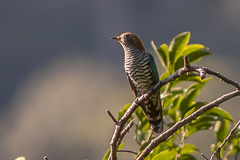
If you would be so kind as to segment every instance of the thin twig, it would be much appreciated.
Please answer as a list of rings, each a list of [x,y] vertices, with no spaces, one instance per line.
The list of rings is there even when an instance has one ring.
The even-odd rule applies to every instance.
[[[117,150],[117,152],[123,152],[132,153],[136,155],[139,154],[135,151],[125,150]]]
[[[134,120],[131,120],[130,122],[121,133],[120,136],[119,141],[118,139],[117,146],[119,146],[121,144],[122,140],[126,134],[128,131],[129,133],[130,128],[133,126],[134,122]]]
[[[220,153],[220,152],[222,148],[225,144],[235,131],[238,127],[240,124],[240,119],[238,122],[234,127],[233,129],[232,127],[232,129],[229,133],[227,137],[226,137],[222,143],[212,155],[210,158],[210,160],[212,160],[214,156],[218,153]]]
[[[106,111],[110,117],[113,121],[116,126],[118,122],[109,110],[106,110]]]
[[[201,156],[205,158],[206,160],[210,160],[202,153],[201,152]]]
[[[213,71],[207,68],[208,67],[203,67],[203,69],[209,74],[214,75],[219,78],[221,78],[219,79],[225,82],[225,83],[233,85],[233,86],[239,90],[240,90],[240,87],[238,83],[233,81],[230,79],[224,76],[218,72]]]

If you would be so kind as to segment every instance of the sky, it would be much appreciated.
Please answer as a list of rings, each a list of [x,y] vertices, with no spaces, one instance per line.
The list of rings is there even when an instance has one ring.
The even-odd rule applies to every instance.
[[[46,155],[51,159],[89,159],[94,160],[101,159],[108,147],[114,126],[106,113],[106,109],[111,110],[115,115],[120,107],[131,102],[133,98],[123,67],[123,54],[118,44],[109,38],[126,31],[130,31],[139,35],[148,51],[154,54],[150,41],[154,41],[157,46],[164,43],[169,43],[173,37],[180,33],[187,31],[191,32],[190,43],[199,43],[209,47],[213,55],[203,58],[200,64],[220,72],[236,81],[240,82],[239,70],[240,14],[239,8],[240,4],[239,0],[211,0],[193,1],[189,0],[175,1],[153,1],[133,0],[129,1],[93,0],[86,1],[82,0],[20,0],[0,0],[0,72],[1,76],[0,83],[0,154],[2,159],[13,159],[19,156],[24,156],[28,159],[40,159]],[[200,98],[209,101],[233,89],[216,79],[204,90]],[[236,122],[239,118],[239,106],[238,108],[239,98],[225,104],[222,107],[231,113]],[[208,144],[215,141],[204,143],[198,141],[193,137],[192,142],[198,144],[204,153],[210,154]],[[127,138],[128,147],[138,148],[132,139],[131,132]],[[158,68],[161,75],[161,67],[158,61]],[[203,132],[201,134],[207,136],[209,132]]]

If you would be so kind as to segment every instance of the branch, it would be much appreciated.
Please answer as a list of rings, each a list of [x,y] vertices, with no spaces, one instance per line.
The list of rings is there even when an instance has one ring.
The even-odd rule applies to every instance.
[[[116,152],[124,152],[131,153],[137,155],[138,153],[134,151],[126,150],[119,150]]]
[[[207,160],[209,160],[202,152],[201,155],[202,156]]]
[[[116,153],[117,155],[118,144],[119,146],[118,142],[120,138],[123,128],[127,121],[131,116],[138,106],[138,99],[136,99],[131,105],[129,108],[122,117],[115,125],[115,130],[110,143],[111,152],[109,158],[109,160],[117,160],[117,156]],[[123,138],[122,136],[121,140]],[[112,118],[111,115],[110,117]]]
[[[179,129],[185,125],[189,123],[194,120],[203,113],[212,108],[216,106],[218,106],[222,103],[234,97],[239,96],[240,96],[240,90],[236,90],[236,91],[231,92],[220,97],[206,105],[203,106],[192,114],[178,122],[170,128],[151,141],[150,143],[142,152],[138,157],[136,160],[142,160],[147,157],[148,154],[157,146],[162,142],[163,142],[169,138],[171,136]]]
[[[220,153],[220,152],[222,148],[225,144],[235,131],[238,127],[240,124],[240,119],[237,124],[236,124],[234,128],[232,128],[232,129],[229,133],[227,137],[226,137],[222,143],[217,149],[214,153],[213,155],[212,153],[212,157],[211,155],[210,160],[212,160],[214,156],[218,153]]]
[[[134,123],[133,124],[134,120],[131,120],[130,122],[122,132],[121,131],[120,137],[117,143],[117,147],[118,146],[121,144],[122,140],[126,134],[128,131],[129,133],[129,131],[133,125]]]
[[[118,122],[109,110],[106,110],[107,113],[113,121],[116,126]]]
[[[225,83],[233,85],[233,86],[239,90],[240,90],[240,85],[236,82],[235,82],[228,78],[222,75],[218,72],[213,71],[207,68],[208,67],[203,67],[203,69],[204,69],[206,73],[213,75],[219,78],[221,78],[219,79],[225,82]]]

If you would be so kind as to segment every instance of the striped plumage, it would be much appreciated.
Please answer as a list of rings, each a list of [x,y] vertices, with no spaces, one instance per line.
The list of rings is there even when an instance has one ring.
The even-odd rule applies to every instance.
[[[152,55],[145,51],[143,44],[136,34],[126,32],[117,37],[113,37],[113,39],[118,40],[122,46],[124,50],[124,65],[125,71],[131,87],[135,96],[137,97],[148,91],[152,87],[159,81],[159,77],[156,65],[152,56]],[[150,125],[154,132],[161,133],[163,129],[162,118],[162,112],[160,98],[160,91],[154,93],[151,97],[142,104],[141,103],[141,108],[143,112],[146,116],[149,121]]]

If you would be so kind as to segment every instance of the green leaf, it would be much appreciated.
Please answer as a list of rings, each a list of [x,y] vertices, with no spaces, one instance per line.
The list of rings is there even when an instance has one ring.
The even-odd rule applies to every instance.
[[[204,130],[213,128],[214,124],[213,122],[217,121],[217,119],[215,117],[211,116],[201,116],[199,117],[195,120],[190,123],[187,127],[188,132],[187,133],[185,136],[185,138],[186,138],[192,134],[200,130]]]
[[[239,146],[240,140],[240,127],[238,127],[233,134],[232,136],[231,134],[231,136],[228,141],[228,142],[232,147],[233,149],[231,154],[235,154],[239,152],[240,150],[240,144]]]
[[[162,44],[159,49],[158,51],[160,56],[161,56],[163,62],[166,67],[168,66],[169,57],[168,46],[167,44]]]
[[[175,97],[181,94],[184,94],[184,90],[180,87],[176,87],[172,89],[169,93],[161,94],[161,99],[165,99]]]
[[[214,152],[216,149],[217,148],[215,144],[211,144],[210,148],[212,153],[214,153]]]
[[[192,63],[200,60],[201,58],[202,57],[208,55],[212,54],[211,53],[211,52],[204,50],[201,50],[193,52],[188,55],[189,57],[190,63]]]
[[[180,111],[182,119],[185,115],[187,111],[188,112],[191,108],[190,106],[191,106],[197,96],[199,95],[200,91],[203,87],[211,78],[207,78],[207,79],[201,81],[201,83],[195,83],[189,86],[185,94],[182,102],[180,106]]]
[[[108,160],[110,153],[111,152],[109,148],[106,153],[105,152],[104,156],[102,160]]]
[[[203,124],[210,122],[217,121],[217,119],[215,117],[207,115],[203,116],[198,117],[196,120],[195,120],[191,122],[191,125],[196,126],[201,126]]]
[[[233,149],[231,154],[235,154],[239,152],[240,152],[240,144],[239,146],[240,140],[240,125],[231,136],[228,141],[232,147]]]
[[[118,113],[117,120],[119,121],[124,114],[131,105],[132,104],[128,103],[124,105],[123,109],[120,109]]]
[[[201,58],[201,57],[212,54],[208,51],[204,50],[197,50],[199,51],[195,51],[188,54],[189,60],[191,64],[194,62],[196,62],[200,60]],[[175,72],[178,68],[179,69],[183,67],[183,58],[184,54],[178,58],[175,63]]]
[[[140,145],[144,143],[145,143],[146,140],[148,136],[149,128],[149,123],[146,117],[143,113],[140,107],[136,109],[135,114],[137,116],[138,120],[135,126],[136,126],[135,134],[136,136],[135,135],[135,139]]]
[[[155,156],[154,156],[152,160],[175,160],[177,153],[177,151],[176,150],[172,150],[170,151],[166,150],[166,151],[161,152]]]
[[[189,154],[183,154],[185,155],[181,155],[178,159],[179,160],[197,160],[195,157]]]
[[[193,74],[184,75],[178,78],[179,81],[186,81],[197,82],[201,83],[202,81],[202,80],[198,74],[191,73]]]
[[[191,135],[196,132],[200,130],[208,130],[212,128],[213,126],[214,125],[210,122],[202,122],[204,123],[200,123],[196,125],[191,125],[187,126],[187,131],[188,129],[187,135],[186,133],[185,138],[189,137]]]
[[[202,82],[193,84],[187,88],[189,89],[187,90],[197,89],[201,90],[206,83],[213,78],[209,78],[205,79],[200,81]]]
[[[178,35],[174,38],[173,39],[170,44],[169,46],[169,50],[170,62],[172,64],[174,64],[176,59],[180,56],[181,56],[182,53],[189,41],[190,36],[190,32],[186,32],[182,33]]]
[[[167,110],[172,103],[174,99],[174,97],[167,97],[169,98],[164,98],[163,104],[162,108],[164,109],[167,108]]]
[[[164,72],[160,77],[160,80],[162,80],[166,78],[170,75],[169,71]],[[168,86],[166,84],[165,86],[160,88],[160,93],[163,93],[165,88]]]
[[[229,141],[235,140],[234,141],[238,139],[239,139],[239,143],[240,141],[240,127],[239,125],[229,139]],[[236,124],[235,123],[235,125],[236,125]],[[240,146],[239,145],[239,147],[240,147]]]
[[[149,128],[149,126],[148,121],[146,117],[143,113],[140,107],[136,109],[135,113],[138,118],[139,122],[138,120],[137,126],[138,124],[137,129],[138,129],[142,131],[146,131],[147,132]]]
[[[162,44],[158,50],[154,43],[155,42],[151,41],[151,44],[160,61],[163,67],[167,68],[168,64],[168,56],[169,58],[168,48],[167,44]]]
[[[206,81],[202,80],[198,74],[192,74],[194,73],[188,75],[184,75],[180,77],[174,81],[170,83],[170,89],[172,88],[183,81],[195,82],[206,84],[209,80],[213,79],[211,78],[204,79],[208,81]]]
[[[223,120],[219,121],[216,122],[214,130],[216,138],[217,138],[218,142],[223,142],[223,141],[226,137],[228,135],[229,127],[230,129],[230,124],[228,120],[222,119]]]
[[[210,115],[214,116],[221,117],[230,121],[233,122],[232,116],[226,111],[220,108],[216,107],[213,108],[205,112],[203,115]]]
[[[150,153],[144,160],[152,160],[152,157]]]
[[[199,149],[194,145],[185,143],[183,148],[181,149],[180,153],[181,155],[188,154],[195,152],[199,152]]]
[[[182,96],[180,95],[175,99],[174,100],[171,106],[168,111],[169,116],[171,117],[174,122],[180,121],[179,120],[179,114],[178,109],[182,100]]]
[[[169,64],[168,69],[169,73],[172,74],[174,73],[174,64]]]
[[[189,55],[191,53],[205,48],[206,47],[200,44],[191,44],[187,46],[186,46],[184,51],[183,51],[182,55]]]
[[[150,142],[151,141],[147,141],[145,142],[141,145],[139,150],[140,152],[144,150]]]
[[[160,80],[162,80],[166,78],[170,75],[168,71],[165,72],[161,75]]]
[[[185,113],[187,112],[192,104],[192,103],[198,95],[199,95],[200,91],[199,89],[192,89],[188,90],[184,96],[184,97],[181,103],[180,108],[181,117],[183,118]]]
[[[118,150],[121,150],[124,145],[123,141],[118,147]]]
[[[204,105],[208,103],[205,102],[194,102],[185,112],[184,118],[190,115],[195,111],[197,110]]]
[[[142,121],[145,117],[145,116],[142,111],[140,107],[138,107],[135,112],[136,115],[139,120]]]
[[[176,134],[175,133],[172,137],[158,145],[152,152],[152,156],[154,157],[155,156],[161,152],[167,150],[171,150],[175,149],[175,150],[179,147],[174,143],[175,139],[179,136]]]

